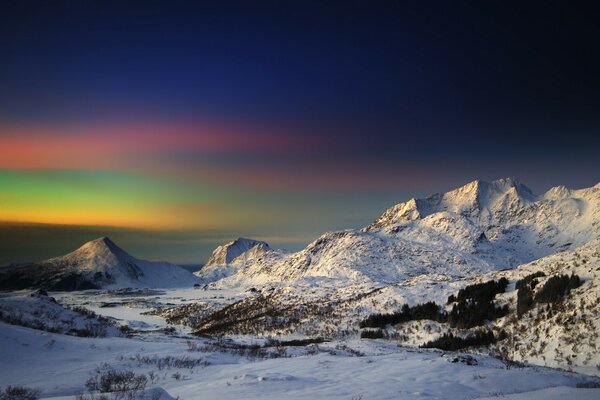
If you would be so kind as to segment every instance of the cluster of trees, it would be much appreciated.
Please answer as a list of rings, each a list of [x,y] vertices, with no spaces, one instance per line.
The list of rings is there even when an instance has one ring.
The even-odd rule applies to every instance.
[[[533,293],[533,289],[537,286],[538,282],[537,278],[546,276],[543,272],[540,271],[526,276],[522,279],[516,282],[517,296],[517,313],[521,315],[531,309],[534,303]]]
[[[468,347],[481,346],[487,346],[494,343],[496,339],[491,329],[486,331],[476,332],[464,338],[457,336],[455,336],[451,333],[447,333],[432,341],[428,342],[419,347],[426,348],[437,348],[443,350],[453,351]]]
[[[505,277],[497,281],[490,281],[478,284],[470,285],[459,291],[457,295],[451,295],[448,299],[448,303],[455,303],[448,315],[448,321],[452,327],[463,328],[470,328],[476,326],[482,325],[486,320],[490,321],[508,314],[508,305],[501,307],[497,307],[494,302],[495,296],[499,293],[504,293],[509,282]]]
[[[504,292],[508,284],[506,277],[499,280],[470,285],[459,291],[457,295],[451,295],[448,300],[449,303],[455,303],[450,313],[445,312],[439,305],[432,301],[411,307],[404,304],[399,312],[384,314],[372,314],[360,322],[360,328],[384,328],[389,324],[396,324],[416,320],[431,320],[439,322],[449,322],[452,327],[467,328],[482,325],[485,320],[491,320],[508,314],[508,306],[496,307],[493,300],[498,293]]]
[[[384,331],[381,329],[377,329],[375,330],[363,330],[361,333],[361,338],[373,339],[377,339],[385,337]]]
[[[533,290],[538,284],[537,278],[545,275],[539,271],[538,273],[529,275],[517,282],[516,288],[518,289],[517,296],[517,311],[520,316],[529,310],[537,303],[555,303],[570,293],[571,290],[580,286],[582,282],[579,276],[574,274],[568,275],[559,275],[550,277],[541,288],[534,297]]]
[[[431,301],[426,303],[416,305],[412,307],[408,306],[408,304],[404,304],[399,312],[384,314],[372,314],[362,321],[360,323],[360,328],[383,328],[389,324],[394,324],[411,321],[412,320],[432,320],[440,322],[447,322],[447,313],[441,311],[441,307],[434,302]]]
[[[457,295],[450,295],[448,298],[448,304],[456,302],[465,301],[472,299],[493,300],[496,294],[503,293],[508,285],[508,279],[503,277],[497,281],[491,281],[467,286],[459,291]]]
[[[563,297],[569,294],[571,290],[580,286],[582,282],[579,276],[572,273],[570,276],[566,275],[554,276],[548,279],[544,285],[536,295],[535,300],[536,302],[545,303],[553,303],[559,300]]]

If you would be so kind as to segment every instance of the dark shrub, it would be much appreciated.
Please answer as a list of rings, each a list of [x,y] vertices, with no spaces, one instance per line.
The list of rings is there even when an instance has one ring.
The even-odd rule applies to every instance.
[[[525,276],[524,278],[516,282],[515,286],[517,290],[517,311],[518,315],[522,315],[532,308],[534,303],[533,290],[538,283],[538,281],[536,278],[545,276],[544,272],[538,271],[538,272]]]
[[[533,293],[531,289],[528,285],[524,285],[517,291],[517,314],[521,315],[527,312],[533,305],[534,300],[533,299]]]
[[[448,299],[456,302],[448,316],[448,321],[453,327],[466,328],[482,325],[486,320],[490,321],[508,314],[508,306],[500,307],[496,307],[493,301],[497,294],[504,292],[509,282],[506,278],[501,278],[500,280],[470,285],[460,290],[456,296]]]
[[[404,304],[399,312],[387,314],[372,314],[360,322],[360,328],[383,328],[389,324],[394,324],[411,321],[412,320],[432,320],[440,322],[446,322],[447,318],[446,312],[440,311],[440,306],[433,302],[426,302],[428,303],[418,304],[413,307],[410,307],[406,304]]]
[[[116,370],[109,366],[105,365],[102,369],[97,369],[95,376],[91,377],[86,383],[86,387],[90,392],[95,391],[104,393],[115,392],[125,392],[127,393],[140,391],[145,389],[147,382],[147,377],[143,374],[136,374],[130,370]]]
[[[376,330],[363,330],[361,333],[361,338],[368,339],[376,339],[383,338],[385,335],[382,329],[378,329]]]
[[[568,295],[572,289],[579,287],[582,283],[579,276],[573,274],[570,276],[566,275],[554,276],[550,277],[536,295],[535,300],[536,302],[545,303],[553,303],[559,300],[566,295]]]
[[[495,338],[492,331],[488,330],[489,331],[477,332],[464,338],[455,336],[451,333],[443,335],[437,339],[426,343],[421,346],[423,348],[436,348],[451,351],[457,350],[468,347],[478,346],[486,346],[495,342]]]
[[[503,293],[506,289],[509,282],[506,278],[502,278],[497,281],[491,281],[467,286],[459,291],[455,301],[463,301],[474,300],[480,302],[487,301],[491,301],[495,298],[496,294]]]
[[[35,400],[39,399],[40,393],[40,389],[34,389],[21,386],[7,386],[4,390],[0,390],[0,400]]]
[[[449,303],[456,303],[449,314],[441,310],[441,307],[434,302],[429,302],[410,307],[405,303],[399,312],[388,314],[372,314],[359,323],[361,328],[383,328],[389,324],[394,324],[416,320],[431,320],[439,322],[449,322],[453,327],[468,328],[481,325],[487,320],[491,320],[508,314],[508,306],[496,307],[493,300],[498,293],[504,292],[509,282],[505,277],[497,281],[491,281],[467,286],[459,291],[457,295],[451,295],[448,299]]]
[[[539,281],[535,278],[545,276],[541,271],[527,276],[521,280],[517,282],[516,287],[518,288],[517,299],[517,311],[520,316],[533,307],[535,303],[555,303],[570,293],[572,289],[579,287],[582,283],[579,276],[572,274],[571,276],[565,275],[551,276],[534,297],[533,290]]]
[[[535,279],[539,277],[544,277],[545,275],[543,272],[539,271],[538,272],[528,275],[516,282],[515,288],[518,290],[522,288],[523,287],[529,287],[532,289],[536,286],[538,281]]]

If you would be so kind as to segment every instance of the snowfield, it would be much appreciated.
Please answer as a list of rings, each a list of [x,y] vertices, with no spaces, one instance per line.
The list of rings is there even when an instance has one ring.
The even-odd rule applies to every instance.
[[[17,385],[40,389],[42,399],[100,400],[99,391],[108,392],[108,400],[124,400],[124,393],[101,389],[101,376],[124,374],[141,384],[131,399],[163,400],[182,399],[415,399],[600,399],[600,185],[575,191],[560,186],[538,196],[514,178],[490,182],[476,181],[452,191],[394,205],[368,226],[361,229],[325,233],[296,254],[272,249],[264,242],[240,238],[216,248],[204,269],[192,274],[174,265],[135,259],[106,237],[89,242],[70,254],[35,264],[0,267],[0,332],[0,388]],[[448,337],[466,340],[484,332],[495,340],[450,351],[421,348],[425,343]],[[481,319],[465,318],[487,304],[474,285],[492,282],[505,285],[490,296],[491,307]],[[433,301],[436,314],[406,318],[412,307]],[[393,322],[371,325],[364,323],[375,314],[403,316]],[[570,282],[567,289],[558,282]]]
[[[151,335],[138,338],[79,338],[43,332],[0,323],[0,343],[3,361],[0,368],[0,385],[22,385],[42,388],[43,398],[74,398],[76,394],[85,391],[84,384],[98,366],[107,363],[116,368],[131,369],[139,373],[155,372],[158,376],[156,386],[165,389],[171,396],[186,399],[226,399],[255,398],[278,399],[282,398],[305,399],[309,397],[333,399],[387,399],[410,398],[459,399],[503,396],[516,393],[526,393],[551,387],[555,389],[544,392],[549,398],[598,398],[600,389],[582,389],[575,386],[590,379],[575,374],[535,367],[506,370],[501,361],[484,356],[474,356],[478,364],[470,365],[454,361],[458,354],[403,348],[387,342],[350,340],[344,344],[365,355],[357,356],[335,350],[335,343],[324,344],[313,354],[280,358],[254,359],[217,352],[191,352],[184,338]],[[140,364],[135,358],[141,355],[147,357],[188,357],[209,362],[192,368],[165,367],[160,371],[157,366]],[[191,339],[202,343],[203,339]]]

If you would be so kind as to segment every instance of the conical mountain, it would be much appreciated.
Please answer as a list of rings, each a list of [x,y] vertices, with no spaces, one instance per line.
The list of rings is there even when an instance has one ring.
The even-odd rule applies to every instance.
[[[86,243],[71,253],[40,262],[4,268],[0,271],[0,289],[10,289],[43,288],[49,290],[75,290],[109,288],[111,289],[129,287],[159,287],[190,286],[199,281],[193,274],[178,266],[163,262],[154,262],[138,259],[130,255],[107,237],[102,237]]]

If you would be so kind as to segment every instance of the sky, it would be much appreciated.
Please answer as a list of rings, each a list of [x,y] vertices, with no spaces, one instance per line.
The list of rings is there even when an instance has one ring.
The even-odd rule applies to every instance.
[[[473,180],[515,176],[538,193],[560,184],[575,188],[592,186],[600,181],[600,112],[600,9],[591,2],[371,2],[279,1],[275,2],[93,1],[1,2],[0,11],[0,264],[40,260],[73,250],[86,241],[106,234],[136,257],[200,265],[215,246],[240,236],[267,240],[272,246],[298,250],[327,230],[363,227],[394,203],[455,188]]]

